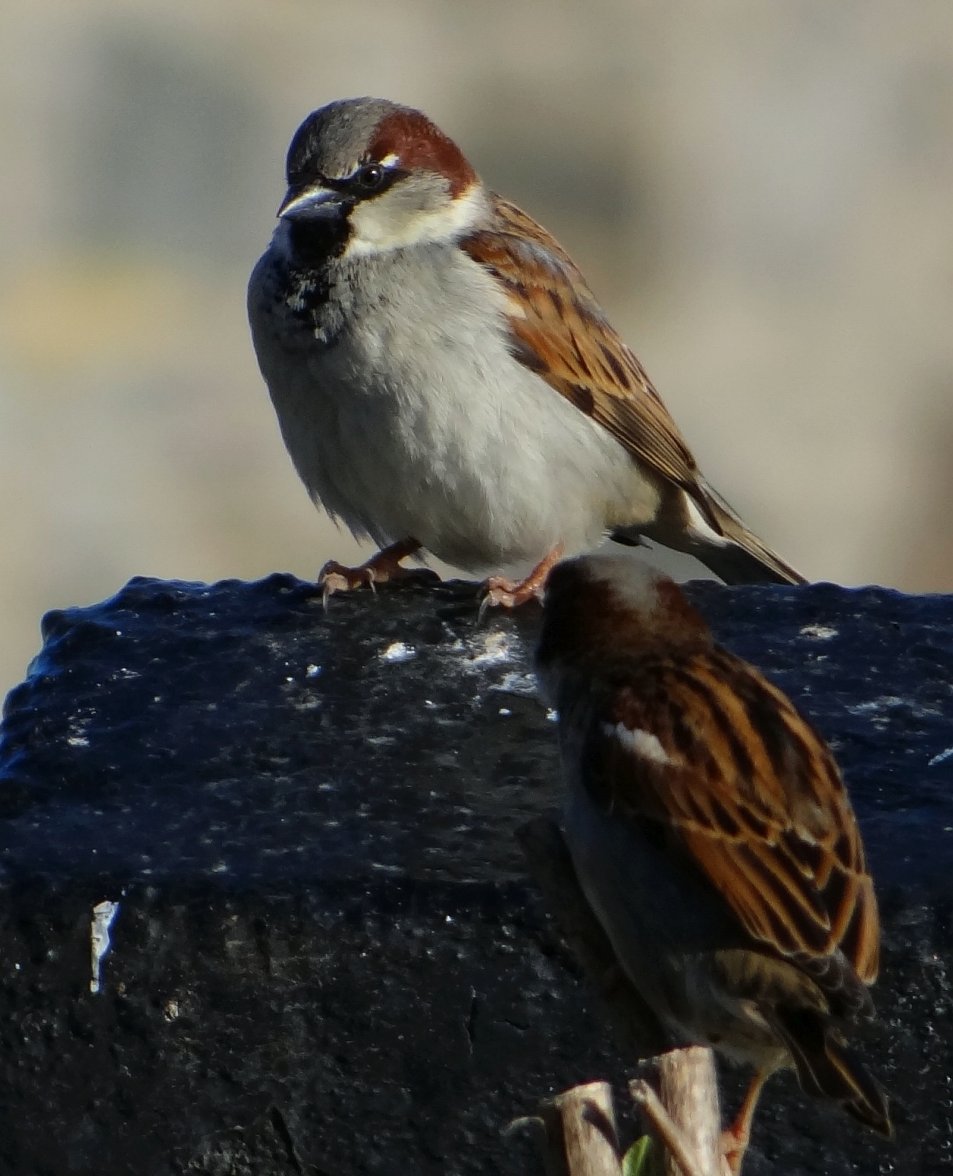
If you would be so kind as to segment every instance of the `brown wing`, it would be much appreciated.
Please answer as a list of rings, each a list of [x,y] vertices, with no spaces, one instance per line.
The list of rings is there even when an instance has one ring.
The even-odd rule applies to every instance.
[[[857,825],[836,764],[825,743],[782,693],[750,666],[718,648],[682,662],[647,665],[615,684],[598,724],[599,798],[626,819],[661,822],[695,861],[752,936],[784,956],[818,961],[840,948],[864,983],[873,983],[878,970],[879,928],[875,897]]]
[[[708,514],[706,501],[699,489],[696,463],[637,357],[616,334],[576,266],[551,235],[516,206],[495,195],[495,229],[475,232],[460,243],[465,252],[495,275],[512,294],[513,310],[509,320],[514,356],[544,379],[558,392],[611,432],[628,451],[695,495]]]

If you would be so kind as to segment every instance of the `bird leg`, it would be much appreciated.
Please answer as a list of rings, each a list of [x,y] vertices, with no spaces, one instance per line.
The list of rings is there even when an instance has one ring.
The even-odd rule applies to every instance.
[[[733,1123],[722,1132],[722,1148],[728,1168],[734,1176],[738,1176],[750,1138],[752,1122],[763,1085],[771,1073],[771,1069],[763,1069],[756,1072],[750,1084]]]
[[[352,590],[364,585],[374,590],[377,584],[415,577],[433,578],[437,574],[428,569],[406,569],[399,564],[401,560],[417,553],[422,546],[416,539],[409,537],[382,549],[358,567],[348,567],[332,560],[324,564],[318,576],[317,584],[322,588],[325,602],[335,592]]]
[[[498,606],[513,608],[523,604],[531,599],[540,599],[549,573],[562,556],[564,549],[563,543],[557,543],[530,572],[522,581],[516,581],[500,576],[494,576],[487,579],[484,585],[485,592],[481,606],[481,614],[487,607]]]

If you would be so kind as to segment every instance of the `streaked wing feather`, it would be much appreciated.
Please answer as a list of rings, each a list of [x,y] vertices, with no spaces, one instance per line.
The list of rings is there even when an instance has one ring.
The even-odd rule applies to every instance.
[[[750,666],[718,648],[675,667],[670,662],[644,663],[616,684],[599,725],[602,788],[608,779],[611,794],[603,797],[623,819],[656,821],[667,827],[724,898],[749,933],[784,956],[803,962],[829,956],[840,947],[864,983],[871,983],[877,975],[879,932],[876,904],[857,826],[839,773],[827,746],[780,692]],[[621,723],[629,730],[651,732],[663,747],[669,763],[651,762],[609,733]]]
[[[706,495],[698,488],[698,467],[640,362],[612,328],[577,267],[550,234],[516,206],[497,196],[494,200],[496,228],[471,234],[460,243],[469,256],[492,272],[511,293],[513,309],[509,319],[512,351],[517,359],[538,374],[560,394],[608,430],[632,455],[696,495],[707,514]]]

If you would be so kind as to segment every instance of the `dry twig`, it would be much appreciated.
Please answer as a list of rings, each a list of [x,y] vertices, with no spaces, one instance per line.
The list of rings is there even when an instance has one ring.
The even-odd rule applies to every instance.
[[[650,1082],[641,1078],[630,1083],[630,1093],[648,1121],[653,1133],[663,1145],[667,1153],[665,1163],[666,1176],[722,1176],[727,1171],[721,1145],[720,1112],[713,1052],[705,1047],[693,1046],[666,1052],[649,1063],[656,1071],[659,1088],[658,1094]]]
[[[542,1106],[541,1113],[546,1135],[544,1157],[548,1176],[620,1176],[615,1119],[610,1085],[605,1082],[594,1082],[575,1087],[562,1093]]]

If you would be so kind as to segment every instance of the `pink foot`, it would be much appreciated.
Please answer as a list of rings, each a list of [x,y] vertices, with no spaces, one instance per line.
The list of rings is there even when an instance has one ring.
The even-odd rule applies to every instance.
[[[360,566],[348,567],[332,560],[325,563],[318,576],[318,584],[323,590],[324,602],[336,592],[353,590],[366,585],[373,590],[377,584],[416,578],[432,579],[437,575],[429,569],[410,569],[402,567],[400,561],[419,552],[421,544],[411,537],[382,549]]]
[[[564,548],[562,542],[553,547],[522,581],[515,581],[498,576],[488,578],[484,586],[485,592],[481,606],[481,613],[488,607],[500,607],[513,608],[521,605],[532,599],[541,599],[544,586],[550,572],[562,556]]]

